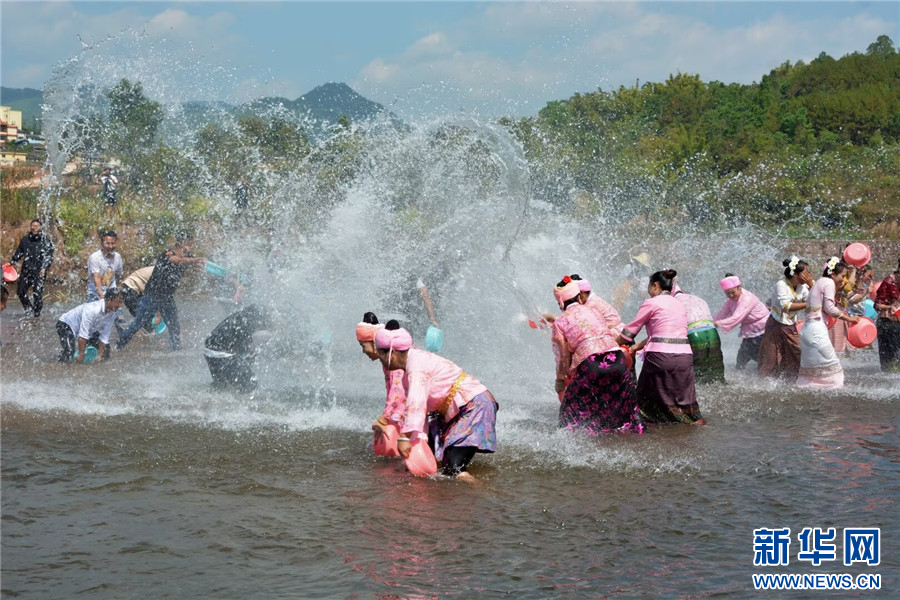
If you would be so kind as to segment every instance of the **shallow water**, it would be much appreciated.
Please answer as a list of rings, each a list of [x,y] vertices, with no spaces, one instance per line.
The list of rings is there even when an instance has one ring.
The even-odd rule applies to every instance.
[[[698,390],[709,427],[653,427],[644,435],[592,437],[557,430],[549,342],[539,340],[546,363],[520,365],[523,372],[482,378],[498,397],[498,454],[477,457],[471,470],[480,483],[412,479],[396,461],[372,456],[367,426],[381,410],[380,368],[357,355],[350,334],[333,349],[299,345],[287,356],[262,358],[259,392],[251,396],[212,391],[200,349],[203,337],[231,307],[200,302],[184,303],[185,349],[170,354],[163,338],[140,335],[108,364],[78,366],[53,363],[57,345],[52,306],[38,322],[17,320],[12,302],[2,321],[2,592],[5,597],[52,598],[210,597],[229,598],[550,598],[755,596],[751,573],[880,573],[882,590],[852,592],[859,597],[897,597],[900,476],[900,378],[880,374],[875,351],[862,351],[844,361],[848,384],[841,392],[803,392],[728,371],[729,385]],[[803,527],[881,527],[881,565],[844,567],[840,559],[815,567],[796,559]],[[754,567],[753,529],[790,526],[793,535],[788,567]],[[849,597],[851,592],[781,592],[777,597]],[[726,362],[733,364],[737,340],[727,335]]]

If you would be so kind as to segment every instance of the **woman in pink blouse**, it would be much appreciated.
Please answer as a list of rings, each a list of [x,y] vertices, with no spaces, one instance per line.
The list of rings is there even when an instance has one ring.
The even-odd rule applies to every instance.
[[[552,345],[556,361],[556,391],[560,394],[559,427],[582,428],[591,433],[605,433],[615,431],[643,431],[635,394],[635,385],[625,355],[616,341],[617,330],[604,320],[601,312],[588,305],[587,294],[579,281],[567,276],[555,287],[554,295],[564,313],[553,321]]]
[[[840,261],[838,257],[832,257],[826,265],[822,277],[811,288],[807,303],[807,320],[800,334],[801,359],[797,386],[804,387],[837,389],[843,387],[844,378],[841,364],[830,339],[824,319],[825,314],[852,323],[859,322],[859,317],[850,315],[842,311],[836,303],[835,297],[837,289],[844,286],[848,265]]]
[[[743,290],[740,278],[732,273],[726,273],[724,278],[720,281],[720,285],[727,299],[721,310],[713,316],[714,325],[726,333],[740,325],[739,336],[742,340],[737,357],[736,368],[744,369],[749,361],[757,361],[760,346],[770,312],[763,302],[749,290]]]
[[[382,414],[372,425],[374,440],[373,446],[376,454],[387,456],[399,456],[394,439],[402,428],[405,411],[405,394],[401,382],[403,371],[389,371],[383,367],[386,390],[386,398],[385,407]],[[373,361],[378,359],[378,353],[374,342],[377,331],[384,327],[378,320],[376,315],[371,312],[367,312],[360,323],[356,327],[356,336],[363,353]]]
[[[496,413],[498,405],[493,396],[481,382],[466,373],[454,363],[438,355],[413,347],[411,335],[392,319],[376,333],[375,342],[379,358],[386,369],[403,371],[401,382],[406,398],[406,409],[397,448],[401,456],[409,458],[413,440],[420,439],[427,440],[434,451],[435,458],[442,462],[442,472],[446,475],[472,479],[466,468],[477,452],[494,453],[496,445]],[[436,413],[429,423],[428,413]]]
[[[648,292],[651,297],[642,303],[635,319],[624,328],[618,339],[619,343],[631,344],[642,328],[646,327],[648,338],[644,363],[637,383],[637,398],[643,420],[650,422],[679,422],[699,425],[706,424],[697,402],[691,347],[687,335],[687,313],[683,304],[671,296],[676,270],[656,271],[650,278]]]

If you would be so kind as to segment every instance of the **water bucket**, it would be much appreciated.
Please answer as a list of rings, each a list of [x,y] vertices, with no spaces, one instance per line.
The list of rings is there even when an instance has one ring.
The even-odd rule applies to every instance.
[[[98,349],[93,346],[87,346],[85,350],[85,356],[84,354],[83,364],[90,364],[97,358],[98,354]],[[75,360],[77,360],[79,353],[77,349],[73,358]]]
[[[408,458],[404,459],[407,468],[412,475],[419,477],[429,477],[434,476],[437,472],[437,467],[436,460],[426,440],[419,438],[412,442],[412,447]]]
[[[825,314],[825,322],[828,329],[832,329],[836,323],[837,323],[838,319],[831,315],[827,314]]]
[[[858,322],[851,325],[847,334],[847,338],[850,345],[856,348],[864,348],[872,344],[875,340],[877,336],[876,324],[869,318],[863,317]]]
[[[871,298],[867,298],[863,301],[864,315],[868,318],[873,319],[877,318],[877,312],[874,307],[874,302]]]
[[[849,245],[843,252],[843,259],[845,263],[858,267],[863,267],[871,260],[871,249],[865,244],[856,242]]]
[[[397,440],[399,433],[397,425],[390,423],[383,427],[385,434],[379,435],[373,432],[373,446],[375,454],[379,456],[394,457],[401,456],[397,450]]]
[[[19,275],[17,271],[13,265],[8,263],[2,266],[3,281],[9,283],[17,281]]]
[[[892,313],[895,317],[900,318],[900,305],[896,305],[898,306],[893,307]]]
[[[429,327],[426,333],[426,337],[425,350],[431,352],[439,352],[442,348],[444,337],[442,330],[434,326],[429,326]]]
[[[221,266],[211,262],[207,261],[205,264],[206,271],[211,274],[218,277],[223,277],[227,275],[227,269]]]
[[[155,335],[156,334],[160,334],[164,333],[167,329],[167,327],[166,323],[162,320],[161,319],[159,323],[154,330]]]

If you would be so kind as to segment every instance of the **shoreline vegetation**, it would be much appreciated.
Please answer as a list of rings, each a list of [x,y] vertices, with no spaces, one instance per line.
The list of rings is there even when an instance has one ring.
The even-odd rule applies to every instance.
[[[527,193],[560,213],[613,225],[619,230],[689,224],[694,232],[711,233],[751,227],[784,241],[786,251],[821,248],[824,254],[838,253],[844,242],[861,240],[895,258],[900,242],[900,53],[889,36],[881,36],[865,50],[836,59],[822,53],[809,63],[788,61],[749,85],[702,81],[698,75],[676,74],[663,81],[582,94],[548,103],[536,116],[498,121],[522,146],[529,176]],[[177,229],[196,228],[203,234],[203,247],[210,250],[234,228],[271,232],[287,212],[298,235],[314,230],[367,167],[373,149],[385,135],[341,117],[324,141],[306,135],[303,122],[276,110],[258,115],[230,114],[203,126],[193,135],[172,138],[163,104],[145,95],[140,82],[123,79],[103,93],[103,110],[79,116],[61,136],[70,161],[52,190],[42,176],[44,152],[31,150],[27,164],[2,169],[2,255],[7,260],[33,217],[41,218],[58,246],[49,284],[60,289],[81,287],[86,256],[97,248],[97,231],[111,226],[119,232],[120,250],[129,268],[147,264]],[[449,124],[429,133],[433,146],[459,160],[480,186],[475,194],[491,195],[500,176],[486,146],[474,133]],[[108,223],[98,185],[100,170],[108,163],[119,166],[119,205],[115,223]],[[416,211],[416,178],[411,176],[406,196],[389,199],[392,210]],[[234,188],[243,180],[252,192],[251,211],[235,214]],[[395,136],[409,135],[402,124],[386,118]]]

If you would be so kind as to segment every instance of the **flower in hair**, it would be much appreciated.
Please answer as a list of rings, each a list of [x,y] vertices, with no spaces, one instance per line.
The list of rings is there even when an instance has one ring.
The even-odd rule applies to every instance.
[[[795,274],[797,266],[800,260],[798,256],[792,256],[789,264],[789,268],[791,275]]]
[[[572,280],[570,276],[569,275],[565,275],[562,279],[563,283],[567,284],[571,282]]]
[[[825,267],[829,274],[833,273],[836,266],[840,260],[839,257],[831,257],[831,259],[826,263]]]

